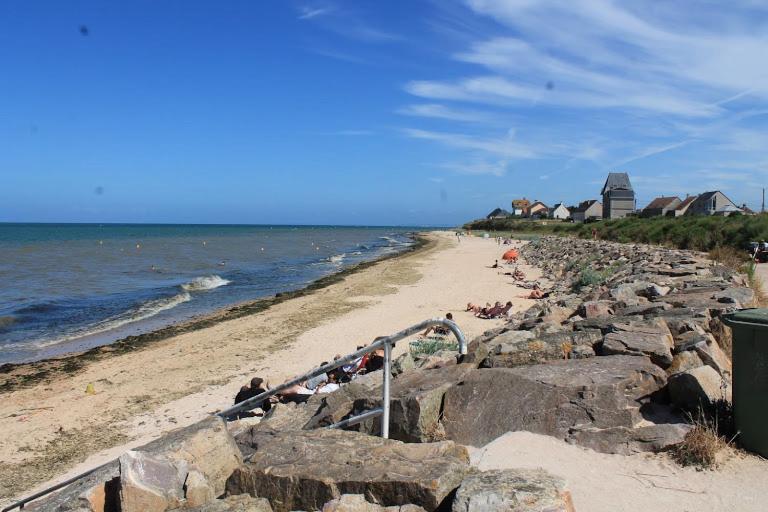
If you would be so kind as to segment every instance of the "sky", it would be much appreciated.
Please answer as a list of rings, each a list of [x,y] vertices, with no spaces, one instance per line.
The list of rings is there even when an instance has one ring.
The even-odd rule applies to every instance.
[[[655,197],[721,190],[735,202],[759,209],[768,167],[768,3],[757,0],[638,1],[586,0],[324,0],[134,1],[129,2],[4,0],[0,2],[0,222],[134,222],[400,225],[454,225],[478,218],[518,197],[570,204],[597,197],[608,172],[628,172],[641,208]]]

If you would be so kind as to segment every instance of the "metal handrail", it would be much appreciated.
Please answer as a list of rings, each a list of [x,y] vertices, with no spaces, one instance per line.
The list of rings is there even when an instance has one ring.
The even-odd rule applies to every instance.
[[[391,366],[391,349],[395,346],[396,342],[417,333],[426,328],[439,325],[446,327],[455,335],[459,344],[459,352],[462,356],[467,354],[467,343],[463,333],[454,321],[442,318],[432,318],[419,323],[392,335],[379,338],[369,345],[353,353],[310,371],[256,396],[234,405],[225,411],[220,411],[217,415],[225,418],[239,412],[250,410],[259,406],[268,398],[306,380],[328,372],[352,362],[363,356],[380,348],[384,349],[385,354],[384,359],[383,376],[382,407],[364,412],[356,416],[345,419],[326,428],[341,428],[357,424],[369,418],[381,416],[381,436],[387,439],[389,435],[389,425]],[[16,502],[4,508],[0,512],[8,512],[14,509],[23,509],[27,503],[64,487],[90,474],[111,464],[118,463],[118,458],[95,468],[86,471]]]
[[[278,386],[237,404],[216,414],[225,418],[237,413],[247,411],[260,406],[266,399],[307,380],[326,373],[357,360],[367,354],[383,347],[385,353],[384,359],[381,431],[382,437],[388,438],[389,432],[389,405],[391,370],[391,348],[400,340],[410,336],[430,327],[441,325],[449,329],[457,338],[459,345],[459,353],[465,356],[467,352],[467,343],[463,333],[454,321],[443,318],[433,318],[421,322],[392,335],[378,338],[372,343],[365,347],[325,365],[316,368],[302,375],[296,377]],[[348,418],[352,420],[356,418]]]

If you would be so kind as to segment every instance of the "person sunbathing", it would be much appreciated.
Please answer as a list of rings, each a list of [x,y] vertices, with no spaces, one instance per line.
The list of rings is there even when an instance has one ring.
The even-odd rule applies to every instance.
[[[502,306],[501,302],[498,301],[492,306],[489,304],[474,315],[477,317],[482,318],[488,318],[490,315],[497,314],[497,312],[501,310]]]
[[[546,293],[540,288],[538,284],[535,284],[532,290],[529,295],[525,296],[521,296],[521,297],[531,299],[540,299],[544,298],[548,296],[548,293]]]
[[[421,337],[427,337],[431,332],[438,336],[446,336],[450,334],[450,330],[446,327],[442,325],[436,325],[428,327],[422,334]],[[448,312],[445,317],[448,320],[453,320],[452,313]],[[470,309],[471,303],[467,304],[467,311],[471,310]]]
[[[478,315],[479,318],[490,319],[499,318],[507,315],[512,308],[512,302],[508,301],[503,307],[500,302],[497,302],[495,306]]]

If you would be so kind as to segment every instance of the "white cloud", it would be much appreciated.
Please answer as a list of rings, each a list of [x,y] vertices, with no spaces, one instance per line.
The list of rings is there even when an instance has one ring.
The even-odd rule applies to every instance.
[[[320,7],[316,8],[305,6],[299,8],[300,12],[299,19],[306,20],[314,18],[323,15],[328,14],[334,10],[330,7]]]
[[[484,112],[460,109],[456,109],[439,104],[414,104],[403,107],[397,110],[397,113],[404,115],[432,118],[478,123],[491,121],[493,117],[491,114]]]
[[[532,148],[508,138],[484,138],[460,134],[430,131],[418,129],[407,128],[402,131],[411,138],[423,139],[435,141],[451,147],[472,150],[507,158],[534,158],[537,154]]]

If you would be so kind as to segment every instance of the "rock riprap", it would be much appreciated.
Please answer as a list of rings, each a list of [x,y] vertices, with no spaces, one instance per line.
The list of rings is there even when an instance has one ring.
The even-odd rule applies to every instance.
[[[435,509],[458,487],[469,468],[467,449],[450,441],[433,443],[409,444],[355,432],[324,429],[308,431],[274,432],[255,429],[239,437],[238,442],[246,456],[245,463],[233,472],[227,483],[227,494],[248,494],[268,497],[275,512],[286,512],[294,510],[320,510],[325,504],[346,494],[363,494],[369,502],[385,506],[418,505],[430,511]]]

